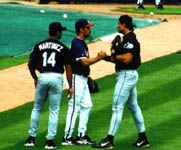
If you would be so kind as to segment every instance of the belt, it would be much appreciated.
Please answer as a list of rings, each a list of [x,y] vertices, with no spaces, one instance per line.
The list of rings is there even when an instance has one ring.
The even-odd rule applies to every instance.
[[[75,75],[79,75],[84,77],[88,77],[88,75],[78,74],[79,73],[74,73]]]
[[[125,71],[137,70],[135,69],[118,69],[120,70],[116,70],[116,72]]]

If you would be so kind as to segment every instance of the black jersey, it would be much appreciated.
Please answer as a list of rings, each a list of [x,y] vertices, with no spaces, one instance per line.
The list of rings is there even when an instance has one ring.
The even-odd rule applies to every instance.
[[[71,54],[73,59],[72,66],[72,71],[74,74],[83,75],[85,77],[86,77],[90,74],[90,70],[89,66],[85,66],[81,63],[81,59],[86,58],[88,58],[89,57],[88,48],[85,42],[84,41],[77,38],[74,38],[71,43]]]
[[[116,55],[128,53],[132,53],[133,55],[133,59],[130,64],[125,63],[118,61],[120,62],[116,62],[116,67],[115,65],[116,72],[124,69],[126,70],[129,69],[136,69],[140,66],[141,62],[140,51],[140,44],[136,36],[133,32],[131,32],[129,33],[123,37],[123,41],[121,45],[120,46],[119,51],[117,51]]]
[[[33,50],[30,55],[31,65],[33,65],[33,68],[37,69],[40,73],[45,72],[53,72],[62,73],[64,72],[64,68],[63,66],[67,64],[71,64],[71,59],[69,54],[70,52],[68,48],[63,44],[57,40],[54,40],[48,39],[46,40],[41,42],[35,45],[34,49]]]

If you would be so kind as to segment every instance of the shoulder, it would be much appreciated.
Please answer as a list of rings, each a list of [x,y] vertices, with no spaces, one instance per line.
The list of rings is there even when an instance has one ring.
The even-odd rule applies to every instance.
[[[85,42],[84,41],[77,38],[74,38],[71,43],[71,49],[75,49],[80,50],[85,49]]]
[[[61,42],[58,41],[58,45],[59,43],[64,49],[69,50],[69,49],[66,45]]]
[[[82,41],[77,38],[74,38],[71,43],[72,44],[80,44],[81,42]]]
[[[125,40],[130,42],[133,43],[139,43],[139,41],[135,33],[134,32],[130,32],[125,38]]]
[[[131,32],[127,34],[126,37],[128,39],[136,39],[136,34],[133,32]]]
[[[139,44],[140,45],[135,33],[131,32],[124,37],[123,48],[129,50],[130,48],[130,50],[135,48],[139,48]]]
[[[46,40],[40,41],[35,44],[34,49],[39,49],[39,47],[41,47],[44,42],[45,44],[48,40],[47,38]]]

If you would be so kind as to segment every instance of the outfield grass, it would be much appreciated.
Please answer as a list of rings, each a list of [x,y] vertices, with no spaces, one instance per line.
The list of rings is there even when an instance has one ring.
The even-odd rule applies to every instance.
[[[180,10],[181,8],[175,7],[164,7],[164,9],[163,10],[157,9],[153,6],[146,6],[145,4],[145,8],[147,9],[143,10],[141,9],[136,9],[136,5],[135,7],[119,7],[116,9],[111,11],[124,12],[131,13],[146,14],[150,14],[150,12],[153,12],[155,14],[160,14],[164,15],[162,14],[169,15],[181,15],[181,11]]]
[[[181,99],[181,60],[181,54],[177,53],[158,58],[156,59],[142,64],[138,71],[140,76],[139,82],[137,87],[139,103],[144,115],[147,130],[147,134],[151,144],[151,148],[147,148],[144,150],[179,150],[181,146],[181,130],[180,126],[181,120],[181,113],[180,109],[181,103],[180,99]],[[23,144],[28,135],[29,122],[31,111],[33,107],[33,102],[31,102],[19,107],[0,113],[1,122],[0,125],[0,142],[1,140],[0,149],[3,150],[38,150],[43,149],[45,141],[45,136],[47,132],[48,116],[48,102],[46,105],[41,117],[38,133],[36,140],[36,147],[32,148],[25,148]],[[93,102],[94,106],[90,116],[87,134],[96,141],[99,141],[107,135],[112,112],[111,107],[115,82],[115,74],[113,74],[97,80],[101,92],[92,95]],[[121,125],[115,138],[115,150],[136,150],[130,146],[137,138],[137,132],[130,113],[126,107],[124,113],[123,120]],[[67,102],[65,98],[65,90],[64,92],[61,107],[60,117],[59,118],[58,133],[55,139],[58,147],[57,149],[70,150],[88,150],[93,149],[88,146],[61,146],[60,143],[65,125],[65,120],[67,108]],[[77,134],[77,124],[76,126],[74,136]]]
[[[14,66],[27,62],[29,58],[29,55],[21,55],[23,56],[14,57],[10,57],[0,56],[0,63],[1,61],[0,66],[0,70]]]

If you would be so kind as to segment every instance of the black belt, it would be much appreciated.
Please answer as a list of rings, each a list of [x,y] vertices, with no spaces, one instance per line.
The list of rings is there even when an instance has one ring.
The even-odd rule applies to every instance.
[[[54,71],[40,71],[40,73],[52,72],[53,73],[59,73],[64,74],[62,72]]]
[[[120,69],[116,69],[116,72],[120,72],[122,70],[136,70],[136,68],[133,69],[133,68],[128,69],[127,67],[126,69],[124,68]]]
[[[88,77],[88,75],[81,74],[75,73],[73,74],[78,75],[85,77]]]

